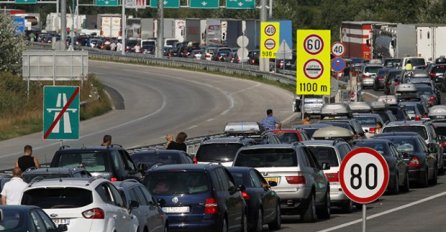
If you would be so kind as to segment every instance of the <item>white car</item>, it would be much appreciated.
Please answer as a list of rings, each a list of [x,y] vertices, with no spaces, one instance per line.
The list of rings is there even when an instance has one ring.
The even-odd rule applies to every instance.
[[[138,222],[136,217],[130,213],[129,209],[124,208],[125,204],[117,188],[109,181],[105,179],[91,177],[93,178],[67,178],[47,179],[33,182],[25,189],[22,201],[22,205],[35,205],[40,207],[49,215],[56,225],[67,224],[68,231],[79,232],[85,232],[89,231],[94,232],[137,232]]]

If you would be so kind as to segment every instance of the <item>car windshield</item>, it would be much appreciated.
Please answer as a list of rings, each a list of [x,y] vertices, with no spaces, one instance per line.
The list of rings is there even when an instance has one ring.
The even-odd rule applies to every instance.
[[[58,167],[65,167],[72,168],[81,167],[85,168],[88,172],[104,172],[108,170],[108,168],[105,161],[107,154],[103,152],[96,152],[76,153],[72,153],[64,152],[60,154],[58,162]]]
[[[177,153],[166,153],[150,152],[152,153],[146,152],[140,152],[142,153],[137,153],[133,154],[131,158],[134,161],[135,165],[141,164],[145,164],[148,166],[146,167],[151,167],[156,164],[180,164],[181,162],[181,158],[179,154]]]
[[[378,73],[378,71],[383,67],[379,66],[367,66],[366,68],[365,66],[365,71],[363,72],[368,73]]]
[[[339,165],[338,160],[335,149],[331,147],[313,146],[308,146],[308,147],[313,153],[315,155],[318,162],[318,163],[322,166],[323,163],[327,163],[331,166],[329,167],[338,167]]]
[[[292,143],[300,141],[296,133],[288,133],[282,132],[284,133],[278,133],[276,134],[278,137],[281,143],[291,144]]]
[[[372,125],[376,125],[377,121],[376,117],[369,117],[362,116],[358,117],[354,117],[362,126],[366,125],[368,126]]]
[[[424,140],[428,139],[428,135],[425,127],[423,126],[406,126],[402,125],[404,126],[396,126],[386,127],[383,129],[383,133],[394,132],[415,132],[419,134]]]
[[[200,145],[200,146],[197,152],[196,157],[199,162],[228,162],[233,161],[234,158],[237,152],[243,145],[238,143],[225,143],[219,144],[215,143],[217,144],[206,144]]]
[[[3,220],[0,221],[0,231],[17,232],[27,231],[25,230],[27,229],[22,227],[27,224],[25,221],[25,213],[22,211],[12,209],[8,208],[3,208],[2,211],[3,216]]]
[[[297,167],[297,159],[295,151],[292,149],[254,149],[252,150],[247,150],[241,151],[238,155],[236,160],[234,166],[257,167]]]
[[[388,156],[390,155],[387,147],[384,143],[378,142],[357,142],[359,143],[355,143],[354,146],[355,148],[362,147],[366,147],[371,148],[377,151],[384,156]]]
[[[44,209],[74,208],[80,208],[93,203],[93,199],[92,192],[89,190],[81,188],[70,187],[62,188],[48,188],[38,188],[29,190],[24,193],[22,200],[22,205],[34,205]]]
[[[168,172],[158,172],[150,173],[145,181],[145,185],[152,194],[157,195],[161,195],[198,194],[203,193],[209,191],[208,180],[207,175],[203,172],[198,172],[170,171]]]

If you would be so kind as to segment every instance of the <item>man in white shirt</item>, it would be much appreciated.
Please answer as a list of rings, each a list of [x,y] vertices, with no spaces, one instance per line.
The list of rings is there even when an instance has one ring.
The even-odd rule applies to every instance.
[[[24,190],[28,185],[21,177],[22,176],[22,172],[20,168],[17,167],[13,169],[13,176],[10,181],[5,184],[3,188],[1,194],[2,198],[1,196],[2,205],[21,205],[21,202]]]

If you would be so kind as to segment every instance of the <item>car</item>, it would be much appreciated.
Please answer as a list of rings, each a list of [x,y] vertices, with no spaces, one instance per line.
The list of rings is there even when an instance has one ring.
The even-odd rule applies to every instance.
[[[252,50],[248,52],[248,63],[252,65],[259,65],[260,50],[256,49],[258,50]]]
[[[360,138],[366,138],[365,133],[362,128],[361,124],[356,119],[352,118],[335,118],[333,119],[326,119],[319,121],[322,123],[326,123],[334,125],[333,123],[339,123],[346,124],[350,125],[353,130],[352,131],[354,135],[355,139]],[[351,128],[343,126],[344,128],[349,129]]]
[[[384,84],[384,93],[387,95],[391,95],[395,94],[395,89],[400,83],[402,79],[404,71],[400,69],[391,69],[385,77]]]
[[[25,182],[30,183],[33,179],[38,178],[44,179],[55,178],[64,178],[68,177],[79,178],[89,178],[92,176],[89,172],[82,168],[39,168],[37,169],[29,169],[22,173],[22,178]]]
[[[388,188],[387,186],[387,191],[393,194],[397,194],[401,192],[409,192],[410,188],[409,171],[407,163],[405,162],[402,154],[398,152],[397,148],[395,146],[391,141],[384,139],[373,138],[375,139],[358,140],[353,142],[353,148],[364,147],[372,148],[382,155],[385,159],[389,167],[389,175],[390,173]]]
[[[43,231],[60,232],[67,231],[67,225],[62,225],[56,226],[49,216],[40,208],[36,206],[2,205],[0,208],[0,230],[3,231],[17,232],[24,231]]]
[[[367,64],[362,67],[362,70],[358,77],[358,81],[364,89],[367,87],[373,87],[375,83],[375,79],[377,75],[379,70],[384,67],[382,65],[372,64]]]
[[[230,55],[232,54],[232,50],[228,47],[217,47],[214,54],[213,55],[212,60],[215,61],[229,62],[230,60]]]
[[[411,120],[422,120],[420,119],[428,120],[429,118],[428,114],[428,110],[425,105],[420,102],[414,101],[410,102],[400,102],[399,105],[406,113]]]
[[[138,224],[137,219],[131,215],[130,210],[125,208],[125,204],[119,192],[111,182],[105,179],[93,177],[89,179],[81,178],[77,179],[71,178],[44,179],[30,184],[24,191],[22,199],[22,205],[34,205],[40,207],[49,215],[56,225],[66,225],[69,231],[127,231],[136,232]]]
[[[376,129],[377,123],[380,123],[381,125],[385,125],[382,119],[379,114],[367,113],[355,113],[357,114],[353,114],[353,118],[357,120],[361,125],[366,137],[369,138],[373,136],[373,135],[377,133]]]
[[[277,130],[273,130],[273,133],[277,135],[281,142],[282,143],[293,143],[301,141],[309,140],[310,139],[306,133],[302,130],[292,129],[275,129]]]
[[[155,149],[149,149],[137,150],[131,154],[131,158],[138,170],[144,170],[145,173],[150,167],[169,164],[189,164],[194,163],[192,159],[186,152],[179,150],[170,150],[154,148]]]
[[[205,139],[205,140],[201,142],[194,158],[194,163],[202,164],[213,163],[217,163],[221,164],[225,166],[231,166],[234,158],[238,150],[242,147],[256,144],[256,141],[253,139],[240,136],[235,136],[231,137],[226,137]]]
[[[388,74],[390,70],[389,68],[381,68],[380,70],[379,68],[376,78],[374,80],[373,89],[374,91],[378,91],[382,89],[384,89],[385,83],[385,79]]]
[[[410,120],[410,119],[403,107],[401,107],[398,103],[397,97],[394,95],[385,95],[383,96],[379,96],[377,100],[377,102],[381,102],[387,105],[384,107],[392,112],[391,113],[395,116],[397,122],[398,121]]]
[[[254,139],[256,143],[263,144],[276,144],[281,143],[279,138],[275,134],[270,131],[265,129],[260,123],[256,122],[228,122],[224,128],[224,132],[226,136],[237,136],[248,137]]]
[[[445,118],[446,120],[446,106],[442,105],[437,105],[430,108],[429,107],[429,111],[428,115],[430,119],[434,121],[437,120],[444,121]]]
[[[408,83],[403,83],[405,84],[400,84],[396,87],[395,92],[396,97],[399,102],[404,101],[414,101],[412,100],[420,101],[420,96],[417,92],[416,86],[414,84]]]
[[[325,100],[323,96],[313,95],[309,95],[311,96],[305,96],[303,99],[303,103],[301,107],[301,108],[303,112],[308,114],[311,116],[315,115],[316,116],[321,114],[321,109],[324,104],[325,104]]]
[[[268,182],[276,182],[277,186],[271,188],[280,196],[280,205],[282,214],[289,215],[299,215],[303,221],[314,221],[318,218],[330,218],[330,190],[329,183],[323,172],[324,169],[328,169],[327,163],[321,167],[312,153],[306,146],[300,143],[294,144],[279,144],[257,145],[241,148],[236,155],[233,166],[249,167],[256,168]]]
[[[248,167],[228,167],[228,170],[232,175],[237,186],[243,186],[242,195],[244,198],[247,206],[248,226],[249,231],[259,232],[263,231],[263,225],[267,224],[270,230],[279,230],[281,227],[280,199],[276,192],[271,189],[271,185],[276,187],[277,183],[273,182],[268,183],[256,169]]]
[[[351,150],[350,145],[341,139],[336,139],[334,140],[316,140],[304,141],[303,144],[309,148],[312,152],[321,166],[324,163],[328,163],[330,167],[328,170],[324,170],[324,173],[330,183],[330,196],[331,204],[337,206],[341,207],[344,212],[352,212],[354,204],[344,193],[340,185],[339,178],[339,171],[340,165],[343,159]]]
[[[349,105],[349,107],[352,113],[371,113],[372,109],[369,103],[365,102],[351,102]]]
[[[374,101],[376,102],[371,102],[370,105],[372,109],[372,113],[378,114],[382,119],[384,123],[393,122],[391,121],[396,121],[397,119],[390,109],[388,109],[388,104],[387,106],[384,102]]]
[[[441,147],[443,151],[443,159],[445,167],[446,165],[446,121],[435,120],[431,123],[434,125],[435,131],[438,136],[438,139]]]
[[[442,83],[444,78],[444,74],[446,71],[446,65],[444,64],[434,64],[427,70],[431,80],[434,81],[437,86],[441,87],[441,83]]]
[[[407,64],[411,64],[414,70],[415,69],[419,68],[424,69],[426,67],[426,63],[424,58],[420,57],[404,57],[402,61],[402,67],[405,68]]]
[[[438,105],[441,100],[441,98],[438,93],[434,91],[431,86],[422,84],[423,85],[416,85],[417,93],[418,91],[419,95],[425,96],[427,100],[427,107],[432,107],[430,106]]]
[[[87,147],[74,148],[62,147],[56,152],[51,162],[50,167],[67,167],[71,168],[76,167],[81,167],[90,172],[94,176],[101,176],[112,181],[120,181],[126,179],[142,179],[142,173],[136,168],[127,151],[118,145],[113,145],[111,146]]]
[[[427,147],[424,143],[422,138],[418,134],[412,133],[407,134],[401,133],[383,133],[376,135],[372,138],[385,139],[390,140],[394,144],[397,149],[397,151],[401,153],[405,161],[408,165],[409,171],[409,178],[410,182],[419,184],[424,187],[426,187],[430,184],[436,184],[437,182],[438,169],[437,168],[437,160],[434,155],[430,155]]]
[[[138,219],[138,232],[167,232],[167,216],[162,210],[157,201],[153,198],[144,185],[137,181],[132,179],[122,181],[118,182],[113,182],[113,185],[117,188],[121,195],[127,208],[131,209],[131,213]]]
[[[247,231],[247,225],[246,204],[243,198],[240,187],[236,185],[232,176],[225,167],[220,165],[204,164],[183,164],[179,165],[166,165],[153,168],[146,174],[143,183],[151,194],[160,204],[163,210],[168,216],[168,232],[183,231],[220,231],[224,232],[233,231]]]

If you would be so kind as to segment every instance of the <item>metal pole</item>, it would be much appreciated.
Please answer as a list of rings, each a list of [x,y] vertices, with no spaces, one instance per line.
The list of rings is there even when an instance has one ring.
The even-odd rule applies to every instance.
[[[363,211],[362,209],[363,216],[362,214],[363,218],[362,231],[362,232],[366,232],[366,219],[367,221],[366,214],[366,209],[367,205],[365,204],[363,204],[362,207]]]
[[[269,0],[269,19],[272,19],[273,17],[273,0]]]
[[[260,17],[260,22],[264,22],[267,21],[266,6],[266,1],[268,0],[261,0]],[[268,71],[269,73],[269,59],[265,58],[260,58],[259,61],[259,70],[262,71]]]
[[[126,24],[125,7],[125,0],[121,0],[122,10],[122,16],[121,23],[122,27],[121,31],[122,31],[121,35],[122,39],[122,55],[125,55],[126,45]]]
[[[66,40],[67,36],[66,31],[67,26],[66,17],[66,0],[61,0],[61,40],[60,42],[62,46],[62,50],[65,50],[66,48]]]
[[[78,18],[76,17],[75,16],[75,12],[76,14],[75,9],[76,9],[75,2],[76,1],[72,0],[72,7],[71,11],[72,21],[72,26],[70,31],[71,37],[71,44],[70,49],[71,47],[72,51],[74,51],[75,43],[75,19],[77,18],[78,21]]]
[[[58,18],[59,16],[60,8],[59,4],[59,0],[56,0],[56,12]]]
[[[164,1],[160,0],[158,0],[158,14],[157,33],[157,48],[156,57],[158,58],[162,58],[163,56],[164,35]]]

